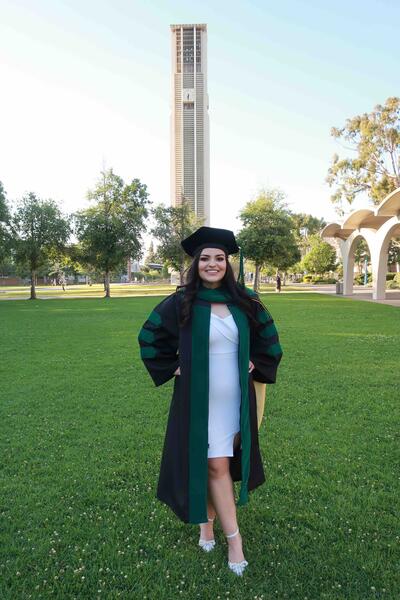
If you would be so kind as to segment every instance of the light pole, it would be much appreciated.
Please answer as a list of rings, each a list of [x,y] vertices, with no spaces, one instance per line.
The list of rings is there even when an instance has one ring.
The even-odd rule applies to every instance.
[[[368,257],[367,253],[365,253],[362,255],[364,258],[364,285],[366,286],[368,282]]]

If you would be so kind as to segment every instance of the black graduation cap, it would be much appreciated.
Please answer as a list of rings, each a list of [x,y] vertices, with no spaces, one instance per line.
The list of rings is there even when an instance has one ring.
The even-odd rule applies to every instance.
[[[181,242],[182,247],[189,256],[193,257],[197,252],[206,247],[223,249],[228,255],[238,253],[239,249],[233,232],[229,230],[225,229],[202,226]]]

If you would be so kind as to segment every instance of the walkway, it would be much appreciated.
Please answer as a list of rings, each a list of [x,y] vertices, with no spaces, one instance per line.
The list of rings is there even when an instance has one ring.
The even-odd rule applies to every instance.
[[[400,290],[386,290],[386,298],[381,300],[373,300],[372,288],[365,289],[364,286],[354,285],[354,293],[351,295],[337,295],[338,298],[347,298],[375,302],[400,307]],[[288,282],[288,291],[282,285],[282,294],[310,293],[316,293],[332,295],[336,295],[336,285],[313,285],[301,283],[295,284]],[[166,296],[174,290],[160,290],[159,292],[151,293],[144,293],[139,291],[134,294],[124,294],[120,295],[116,292],[112,293],[111,298],[126,297],[141,297],[157,297]],[[45,296],[38,296],[39,300],[91,298],[104,298],[104,295],[74,294],[69,295]],[[19,296],[2,298],[0,292],[0,300],[27,300],[30,296]],[[271,288],[267,292],[263,289],[260,293],[276,294],[275,290]]]
[[[354,286],[354,293],[350,295],[337,295],[339,297],[351,299],[356,300],[361,300],[390,305],[400,307],[400,290],[386,290],[386,295],[385,299],[377,300],[373,300],[373,293],[371,288],[364,289],[360,286]],[[335,287],[333,285],[329,290],[329,286],[324,286],[324,289],[314,289],[313,291],[324,294],[336,295]]]

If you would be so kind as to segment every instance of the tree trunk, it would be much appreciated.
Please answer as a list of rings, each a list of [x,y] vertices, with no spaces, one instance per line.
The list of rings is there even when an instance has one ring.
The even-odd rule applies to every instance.
[[[110,298],[110,273],[107,271],[105,274],[104,280],[105,292],[105,298]]]
[[[31,292],[30,299],[37,299],[36,292],[36,286],[35,288],[36,282],[36,274],[35,270],[32,270],[31,273]]]
[[[258,292],[259,288],[259,279],[260,267],[257,263],[255,266],[255,272],[254,279],[253,290],[256,292]]]
[[[180,285],[184,285],[184,276],[185,266],[183,261],[180,265],[179,271],[180,277]]]

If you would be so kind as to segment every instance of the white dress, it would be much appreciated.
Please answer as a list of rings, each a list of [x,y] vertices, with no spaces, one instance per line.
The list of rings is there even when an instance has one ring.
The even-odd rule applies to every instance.
[[[241,395],[238,364],[238,330],[232,315],[223,318],[211,312],[210,325],[209,352],[209,410],[208,433],[208,458],[233,456],[233,442],[235,435],[240,429],[240,413]]]

